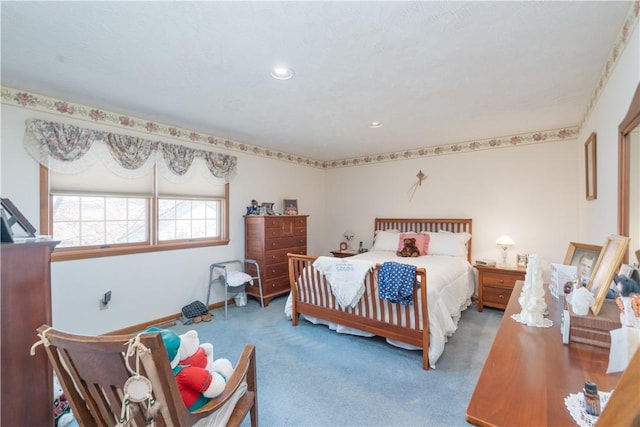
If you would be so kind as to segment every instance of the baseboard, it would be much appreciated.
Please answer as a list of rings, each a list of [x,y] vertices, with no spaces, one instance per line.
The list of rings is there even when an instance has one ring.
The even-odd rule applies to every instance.
[[[182,312],[160,318],[121,329],[112,331],[101,335],[125,335],[134,334],[143,331],[152,326],[161,327],[173,326],[182,316]],[[224,307],[224,301],[208,305],[208,310],[211,310]],[[235,304],[235,300],[232,298],[228,300],[228,304]]]

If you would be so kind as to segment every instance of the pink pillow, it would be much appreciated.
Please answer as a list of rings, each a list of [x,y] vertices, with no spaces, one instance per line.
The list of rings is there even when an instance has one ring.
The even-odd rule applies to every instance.
[[[397,250],[400,251],[404,246],[404,238],[416,238],[416,245],[421,255],[427,255],[430,238],[429,234],[407,233],[400,233],[398,242],[398,246]]]

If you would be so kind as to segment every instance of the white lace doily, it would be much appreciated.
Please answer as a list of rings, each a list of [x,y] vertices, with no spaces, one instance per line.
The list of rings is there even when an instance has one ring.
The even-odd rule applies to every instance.
[[[584,396],[583,392],[569,394],[565,399],[565,405],[576,423],[577,424],[582,427],[593,427],[596,423],[598,419],[598,416],[594,416],[587,414],[584,408]],[[610,392],[606,392],[598,391],[601,404],[601,413],[606,405],[613,390]]]
[[[545,318],[535,321],[531,320],[530,316],[526,316],[521,313],[516,313],[511,316],[514,320],[520,323],[530,326],[541,327],[545,327],[547,328],[553,326],[553,322],[549,319]]]

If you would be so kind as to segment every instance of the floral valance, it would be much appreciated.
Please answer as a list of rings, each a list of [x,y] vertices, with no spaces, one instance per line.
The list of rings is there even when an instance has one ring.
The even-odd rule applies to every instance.
[[[45,121],[37,119],[27,119],[24,143],[25,149],[41,164],[59,172],[78,172],[91,166],[95,160],[100,159],[110,163],[110,169],[122,176],[132,176],[145,173],[156,164],[164,166],[159,170],[167,170],[177,177],[185,175],[196,159],[202,160],[213,177],[224,179],[228,182],[236,174],[237,157],[165,142],[148,140],[136,137],[82,128],[74,125]]]

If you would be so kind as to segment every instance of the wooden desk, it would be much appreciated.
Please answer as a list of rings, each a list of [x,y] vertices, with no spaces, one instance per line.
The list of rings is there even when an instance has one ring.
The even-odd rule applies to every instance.
[[[467,409],[466,419],[469,423],[482,426],[524,426],[575,425],[564,404],[564,398],[569,394],[581,391],[586,380],[594,381],[600,391],[611,391],[615,387],[622,373],[607,375],[608,349],[578,343],[562,344],[560,332],[560,318],[563,300],[554,300],[547,291],[545,295],[549,311],[549,318],[555,323],[550,329],[527,326],[512,320],[511,315],[522,311],[517,300],[522,290],[523,282],[517,281],[496,336]]]

